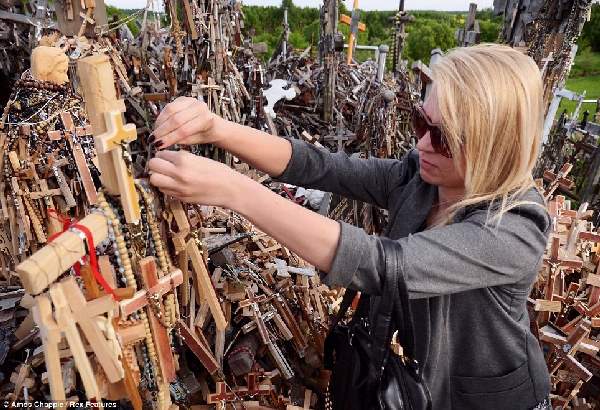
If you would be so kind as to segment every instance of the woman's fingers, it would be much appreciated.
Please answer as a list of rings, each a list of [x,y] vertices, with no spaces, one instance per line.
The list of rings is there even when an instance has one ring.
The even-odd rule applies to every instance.
[[[176,165],[172,162],[168,160],[157,155],[157,156],[151,159],[148,164],[148,167],[151,172],[166,175],[172,177],[177,177],[178,173]]]
[[[168,134],[179,129],[190,122],[198,117],[198,112],[195,106],[192,105],[185,108],[170,116],[166,121],[162,122],[159,126],[155,125],[155,130],[154,128],[153,134],[157,140],[159,140]]]
[[[195,99],[190,97],[180,97],[175,100],[167,105],[161,112],[157,118],[155,122],[155,129],[159,127],[172,116],[181,111],[184,110],[194,104]]]
[[[162,190],[166,190],[175,193],[179,192],[177,189],[179,185],[180,187],[180,183],[170,176],[159,173],[153,173],[150,177],[150,183],[162,191]],[[176,195],[170,194],[174,196]]]
[[[157,147],[159,150],[167,148],[170,146],[178,143],[183,144],[187,144],[202,143],[202,135],[198,132],[201,126],[201,119],[194,117],[182,126],[172,131],[160,138],[157,137]]]
[[[156,154],[155,158],[163,160],[168,162],[172,164],[172,166],[176,168],[177,166],[181,165],[183,159],[188,155],[194,155],[184,151],[160,151]],[[175,175],[179,175],[181,171],[175,170]]]

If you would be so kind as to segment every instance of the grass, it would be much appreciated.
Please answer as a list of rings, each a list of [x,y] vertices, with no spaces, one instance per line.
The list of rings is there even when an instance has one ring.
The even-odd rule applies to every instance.
[[[566,83],[566,88],[571,91],[580,94],[586,91],[585,100],[597,100],[600,96],[600,53],[591,51],[588,49],[584,49],[576,56],[574,65],[571,71],[570,76]],[[574,101],[563,100],[557,113],[558,117],[565,108],[568,113],[572,113],[576,108],[577,103]],[[592,116],[596,110],[596,103],[587,103],[582,105],[579,116],[580,120],[583,116],[583,114],[587,109]]]
[[[597,100],[600,96],[600,74],[597,75],[584,77],[573,78],[567,79],[566,88],[569,90],[580,94],[586,91],[585,100]],[[576,108],[577,102],[563,99],[557,114],[558,116],[566,108],[568,113],[572,113]],[[588,110],[592,116],[596,110],[596,103],[583,103],[580,112],[580,120],[582,117],[584,112]]]

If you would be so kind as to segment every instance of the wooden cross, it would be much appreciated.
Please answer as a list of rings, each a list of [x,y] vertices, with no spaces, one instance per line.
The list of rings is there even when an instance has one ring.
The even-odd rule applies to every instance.
[[[61,333],[53,315],[50,299],[45,295],[41,295],[35,298],[35,304],[32,308],[33,317],[39,329],[39,334],[41,338],[45,361],[47,370],[51,396],[53,400],[62,401],[66,400],[65,392],[63,388],[63,382],[58,345],[61,340]]]
[[[549,171],[544,171],[544,176],[543,174],[544,181],[549,183],[549,184],[544,193],[544,197],[547,199],[551,197],[556,189],[560,187],[562,189],[568,192],[574,185],[573,181],[566,178],[572,169],[573,165],[569,163],[565,163],[561,168],[557,175]]]
[[[262,385],[258,383],[258,379],[259,373],[251,372],[246,375],[247,387],[237,387],[234,391],[237,396],[244,397],[248,396],[252,397],[256,396],[269,395],[273,392],[274,388],[272,384],[266,384]]]
[[[76,321],[72,311],[68,303],[66,294],[64,293],[61,284],[55,283],[50,288],[49,294],[55,309],[55,315],[58,328],[65,336],[79,372],[88,399],[99,399],[101,398],[95,376],[90,363],[80,335],[76,325]],[[55,365],[50,365],[50,367],[55,367]]]
[[[97,152],[101,155],[110,155],[115,171],[121,202],[127,223],[137,223],[140,218],[140,213],[139,200],[132,175],[130,165],[126,163],[123,157],[123,145],[137,139],[136,125],[130,124],[123,125],[122,114],[116,110],[105,113],[105,117],[107,128],[107,132],[95,136],[95,144]]]
[[[182,272],[177,270],[160,278],[158,276],[156,262],[154,257],[146,257],[140,261],[141,276],[146,289],[136,292],[132,298],[120,302],[121,317],[125,318],[132,313],[140,309],[144,308],[148,317],[153,340],[155,345],[158,358],[159,369],[164,382],[169,383],[175,379],[175,361],[171,350],[168,331],[162,324],[159,318],[151,307],[151,298],[161,300],[165,294],[173,290],[182,283]]]
[[[479,43],[480,39],[480,28],[479,23],[476,19],[477,5],[476,3],[470,3],[469,12],[467,17],[465,21],[465,26],[461,29],[456,30],[455,37],[459,46],[467,47],[475,44]]]
[[[200,300],[206,301],[209,307],[218,330],[223,331],[227,328],[227,322],[212,283],[211,278],[206,267],[203,256],[194,240],[190,239],[187,245],[187,251],[188,255],[191,260],[194,274],[194,282],[197,287],[197,290],[200,296]]]
[[[55,159],[53,154],[51,154],[48,164],[49,169],[51,170],[56,179],[66,204],[67,210],[78,205],[69,186],[66,178],[64,174],[61,169],[61,167],[66,166],[70,164],[69,160],[65,158],[57,160]]]
[[[367,28],[365,24],[360,21],[360,11],[358,7],[358,0],[354,0],[352,13],[352,17],[345,15],[340,15],[340,23],[348,25],[350,28],[350,33],[348,41],[347,60],[348,65],[352,63],[354,49],[358,31],[365,32]]]
[[[120,347],[109,344],[110,339],[108,339],[99,326],[98,321],[100,316],[113,311],[117,306],[112,296],[106,295],[88,302],[76,283],[75,278],[71,276],[61,282],[62,290],[67,298],[75,320],[81,329],[95,354],[106,375],[109,382],[115,383],[123,379],[124,375],[124,371],[119,358],[121,354]],[[112,340],[116,343],[116,338]]]
[[[87,200],[90,205],[96,205],[98,202],[98,197],[96,189],[84,154],[81,145],[77,144],[73,142],[72,138],[68,138],[72,148],[72,153],[84,190]]]
[[[324,136],[323,139],[325,141],[337,141],[337,152],[343,152],[345,144],[349,141],[355,140],[355,134],[347,130],[343,130],[336,134]]]
[[[219,406],[216,408],[223,408],[225,407],[220,405],[224,402],[228,402],[236,400],[236,395],[228,389],[227,385],[224,382],[220,381],[216,383],[217,392],[212,394],[208,394],[207,403],[210,404],[216,404]]]
[[[78,60],[78,72],[86,103],[86,110],[93,129],[103,185],[108,193],[112,195],[119,195],[127,223],[137,223],[140,218],[139,200],[132,175],[130,166],[123,157],[123,144],[135,140],[137,136],[134,124],[123,125],[121,113],[125,111],[124,103],[116,98],[116,92],[112,67],[108,56],[102,54],[88,57]]]
[[[219,369],[220,367],[216,359],[208,347],[198,339],[182,320],[179,320],[177,324],[184,342],[199,360],[211,375],[215,374]]]
[[[557,333],[551,328],[547,326],[540,330],[540,340],[552,345],[553,349],[549,360],[550,374],[554,375],[563,364],[569,368],[574,374],[582,380],[587,381],[592,377],[592,373],[576,360],[574,356],[579,348],[579,344],[588,336],[590,331],[589,326],[589,322],[583,320],[566,338]]]
[[[29,165],[33,176],[40,190],[33,192],[29,192],[29,197],[34,200],[43,199],[47,210],[52,209],[56,209],[52,197],[55,196],[61,195],[61,189],[48,189],[47,180],[45,179],[40,179],[36,171],[34,163]],[[62,224],[56,216],[48,216],[47,221],[48,234],[51,235],[62,231]]]

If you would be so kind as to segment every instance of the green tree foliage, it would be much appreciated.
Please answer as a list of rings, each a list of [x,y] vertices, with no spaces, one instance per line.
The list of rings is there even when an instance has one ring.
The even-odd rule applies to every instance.
[[[582,36],[580,37],[579,46],[582,48],[590,47],[593,51],[600,52],[600,4],[592,4],[592,10],[591,19],[585,25],[582,32]]]
[[[268,43],[270,56],[281,37],[283,26],[283,9],[288,8],[288,21],[290,29],[290,42],[294,48],[303,49],[310,45],[317,46],[319,37],[319,8],[297,7],[292,0],[282,0],[281,7],[244,6],[247,29],[254,29],[254,41]],[[454,38],[456,29],[464,26],[466,13],[429,11],[414,11],[415,21],[406,26],[409,34],[403,57],[413,61],[418,59],[428,62],[431,49],[439,47],[444,51],[455,46],[456,42]],[[358,44],[377,46],[383,44],[393,47],[393,23],[394,11],[362,11],[360,20],[366,24],[367,31],[358,35]],[[502,18],[493,18],[491,8],[478,13],[477,17],[480,23],[482,41],[489,42],[496,41]],[[360,52],[356,54],[359,61],[373,56],[372,52]],[[341,24],[339,30],[348,38],[349,26]],[[350,15],[351,11],[340,2],[340,13]]]
[[[113,6],[107,5],[106,8],[108,20],[110,22],[112,22],[114,17],[117,20],[121,20],[125,18],[129,15],[137,11],[135,10],[119,9]],[[131,31],[134,36],[138,35],[140,30],[138,26],[136,25],[135,21],[128,21],[127,25]]]

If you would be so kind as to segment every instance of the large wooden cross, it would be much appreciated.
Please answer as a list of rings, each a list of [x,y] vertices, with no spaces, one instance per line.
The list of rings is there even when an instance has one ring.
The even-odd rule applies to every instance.
[[[358,31],[365,32],[367,28],[365,24],[360,21],[360,11],[358,7],[358,0],[354,0],[352,13],[352,17],[345,15],[340,15],[340,22],[349,26],[350,28],[350,33],[348,41],[347,60],[347,65],[352,63],[354,49],[358,33]]]
[[[131,165],[124,159],[124,152],[125,144],[136,139],[137,135],[133,124],[123,125],[121,113],[125,111],[123,100],[117,100],[112,67],[107,55],[95,55],[78,60],[78,72],[86,104],[86,111],[93,129],[103,185],[108,193],[112,195],[119,195],[127,223],[138,223],[140,216],[139,200],[133,179]]]
[[[176,376],[175,361],[170,345],[168,330],[163,325],[158,315],[151,306],[152,299],[161,300],[166,293],[174,290],[177,286],[181,285],[183,276],[181,271],[177,269],[173,272],[160,278],[158,276],[156,262],[154,257],[146,257],[140,261],[141,276],[146,290],[137,291],[132,298],[120,302],[121,317],[127,317],[132,313],[140,309],[145,309],[149,321],[150,327],[158,358],[158,364],[160,373],[164,382],[168,383],[173,382]]]

